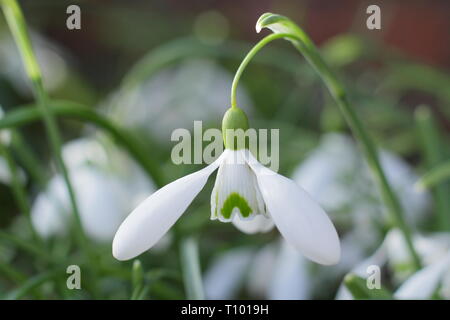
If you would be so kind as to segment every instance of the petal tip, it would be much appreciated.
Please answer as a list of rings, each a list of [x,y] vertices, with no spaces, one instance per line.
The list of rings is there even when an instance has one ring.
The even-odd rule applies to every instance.
[[[125,261],[134,258],[135,255],[130,255],[130,252],[123,247],[118,240],[116,234],[116,236],[113,241],[112,248],[112,254],[114,258],[120,261]]]
[[[340,251],[340,250],[337,252],[332,254],[325,258],[320,262],[319,263],[323,265],[330,266],[337,265],[340,261],[341,256]]]

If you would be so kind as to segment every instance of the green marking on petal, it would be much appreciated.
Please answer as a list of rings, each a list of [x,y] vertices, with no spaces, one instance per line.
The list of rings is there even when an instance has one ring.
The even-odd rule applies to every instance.
[[[243,217],[249,217],[252,212],[251,208],[248,204],[245,198],[242,197],[242,196],[235,192],[232,192],[224,202],[221,211],[222,216],[227,219],[231,219],[230,218],[234,208],[239,208],[240,212]]]

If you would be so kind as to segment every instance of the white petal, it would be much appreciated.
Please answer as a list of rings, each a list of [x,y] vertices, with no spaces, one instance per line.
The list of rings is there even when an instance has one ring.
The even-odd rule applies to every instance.
[[[118,230],[113,241],[113,256],[119,260],[128,260],[151,248],[169,229],[178,219],[205,185],[210,174],[217,168],[226,152],[224,152],[218,159],[206,167],[198,171],[174,181],[155,192],[134,209],[121,225]]]
[[[437,288],[444,275],[445,272],[449,272],[450,268],[450,254],[449,254],[439,262],[431,265],[419,271],[412,276],[402,284],[395,294],[395,298],[400,299],[430,299],[432,295]]]
[[[331,221],[321,207],[303,190],[293,181],[270,170],[262,165],[248,152],[248,162],[257,176],[258,184],[268,210],[276,225],[283,236],[289,243],[300,251],[308,258],[318,263],[326,265],[333,265],[339,262],[340,256],[340,245],[337,233]]]
[[[227,150],[227,155],[220,165],[211,197],[211,220],[218,219],[223,222],[229,222],[238,217],[244,220],[250,220],[259,214],[267,215],[263,199],[258,186],[257,180],[255,175],[245,160],[246,154],[244,150]]]
[[[232,222],[236,228],[245,233],[249,234],[262,233],[270,231],[274,227],[274,223],[272,219],[264,216],[264,215],[259,214],[254,216],[252,220],[246,220],[242,219],[237,215],[234,216]]]

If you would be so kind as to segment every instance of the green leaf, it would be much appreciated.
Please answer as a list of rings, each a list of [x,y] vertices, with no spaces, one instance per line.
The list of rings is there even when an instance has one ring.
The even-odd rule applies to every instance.
[[[142,166],[145,171],[158,186],[164,185],[159,166],[151,157],[145,146],[134,136],[128,131],[90,108],[75,102],[60,100],[49,101],[48,107],[55,116],[69,118],[73,118],[96,125],[99,128],[108,132],[117,143],[122,147]],[[18,127],[36,121],[40,120],[40,110],[34,105],[27,105],[16,108],[7,113],[0,120],[0,129],[11,128]]]
[[[422,189],[427,189],[435,186],[446,181],[450,181],[450,160],[434,167],[420,178],[416,184],[417,188]]]
[[[393,299],[392,295],[389,291],[382,287],[379,289],[369,289],[367,285],[367,280],[354,274],[347,274],[344,280],[344,284],[351,293],[354,299],[363,300],[368,300],[372,299],[377,300],[386,300]]]
[[[441,164],[444,159],[443,149],[444,145],[442,145],[440,135],[437,124],[436,124],[428,107],[424,106],[420,106],[415,112],[415,116],[419,135],[426,164],[428,168],[432,168]],[[436,184],[432,189],[432,193],[435,204],[437,216],[436,226],[441,230],[450,230],[450,202],[448,196],[450,192],[449,185],[446,183]],[[442,174],[441,170],[434,174],[430,177],[435,180],[436,174],[438,177]],[[443,173],[445,174],[446,169],[444,166]]]

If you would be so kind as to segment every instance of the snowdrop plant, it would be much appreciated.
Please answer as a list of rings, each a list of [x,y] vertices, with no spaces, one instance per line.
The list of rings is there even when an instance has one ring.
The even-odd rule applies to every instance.
[[[381,230],[373,227],[374,223],[379,225],[383,223],[386,211],[382,198],[376,187],[367,162],[358,152],[356,144],[349,136],[339,133],[328,133],[323,135],[318,146],[308,154],[304,161],[295,168],[292,176],[294,181],[301,184],[319,203],[331,216],[333,220],[341,230],[348,230],[342,237],[351,237],[355,247],[359,247],[362,251],[374,249],[373,244],[381,242],[383,235]],[[410,165],[394,153],[386,150],[380,150],[380,161],[387,178],[398,196],[401,205],[405,213],[405,218],[412,226],[417,226],[423,221],[430,204],[428,191],[417,191],[414,184],[419,178]]]
[[[259,219],[257,228],[251,228],[250,233],[270,229],[268,221],[272,220],[287,241],[313,261],[324,264],[336,264],[340,256],[340,246],[336,231],[325,212],[307,193],[291,180],[281,176],[261,165],[245,147],[237,147],[224,137],[225,151],[218,159],[204,169],[177,180],[167,185],[148,198],[132,212],[122,224],[117,232],[113,242],[113,255],[120,260],[131,259],[152,247],[158,240],[177,220],[204,186],[213,171],[219,168],[211,200],[211,219],[226,222],[235,221],[235,225],[254,219]],[[236,100],[237,84],[246,66],[258,51],[272,41],[283,38],[290,41],[316,70],[330,91],[348,122],[357,139],[361,144],[370,168],[377,178],[379,188],[393,222],[401,231],[416,267],[420,267],[420,262],[413,246],[408,226],[403,217],[402,209],[382,169],[376,148],[347,98],[342,85],[322,59],[316,48],[305,32],[287,18],[276,14],[266,13],[261,16],[256,25],[256,31],[260,32],[264,28],[269,28],[274,34],[267,36],[254,46],[243,60],[235,75],[231,92],[231,107],[225,114],[222,125],[223,134],[228,129],[248,129],[248,121],[246,115],[237,105]]]
[[[448,291],[449,263],[450,237],[449,233],[415,234],[413,238],[414,245],[424,266],[421,270],[414,272],[413,263],[408,253],[407,246],[399,230],[393,228],[386,236],[381,244],[372,255],[354,266],[350,273],[365,278],[368,276],[367,267],[374,265],[381,267],[385,267],[392,272],[393,280],[398,286],[393,296],[400,299],[427,299],[432,298],[433,293],[439,288],[439,284],[443,284],[441,296],[445,297]],[[348,289],[342,284],[339,289],[336,298],[345,300],[353,298]]]
[[[137,83],[128,81],[124,81],[124,85],[103,104],[111,118],[118,121],[123,125],[146,136],[164,143],[169,139],[173,130],[177,128],[185,128],[191,125],[195,120],[202,119],[204,124],[210,123],[216,125],[220,123],[220,118],[223,113],[223,106],[228,103],[228,93],[222,89],[228,86],[232,79],[232,75],[213,61],[205,59],[190,59],[186,58],[174,65],[155,66],[156,71],[146,75],[146,77]],[[251,116],[252,103],[246,92],[242,90],[239,96],[239,100]],[[195,77],[196,81],[190,81]]]
[[[450,300],[450,250],[443,256],[441,256],[439,260],[422,269],[414,274],[409,278],[398,288],[394,294],[394,297],[398,299],[432,299],[435,297]]]
[[[223,222],[239,221],[244,222],[255,220],[264,230],[271,219],[287,242],[315,262],[326,265],[336,264],[340,257],[340,247],[338,235],[331,221],[323,210],[304,190],[291,180],[263,166],[246,147],[235,144],[233,139],[227,139],[229,130],[248,130],[248,119],[243,110],[233,105],[225,114],[222,125],[224,137],[225,150],[216,160],[205,168],[172,182],[156,192],[145,200],[127,217],[118,230],[113,241],[113,256],[120,260],[128,260],[151,248],[169,229],[185,211],[189,205],[205,185],[210,175],[218,168],[216,180],[211,197],[211,219]]]
[[[81,221],[84,230],[90,239],[100,242],[110,241],[121,222],[131,208],[142,200],[149,193],[153,191],[154,187],[151,181],[146,178],[141,168],[136,165],[128,156],[119,150],[107,140],[99,136],[92,136],[71,141],[63,146],[62,153],[77,195]],[[58,174],[52,177],[48,183],[46,190],[37,195],[31,209],[31,216],[34,227],[41,237],[46,238],[65,234],[71,222],[70,217],[71,209],[69,196],[64,186],[64,179]]]
[[[214,259],[204,276],[206,298],[220,300],[236,298],[242,289],[253,297],[266,299],[281,300],[296,300],[311,299],[311,289],[312,279],[309,269],[308,261],[293,247],[281,238],[260,248],[244,247],[230,250]],[[235,270],[229,277],[224,279],[223,275],[226,270]]]

